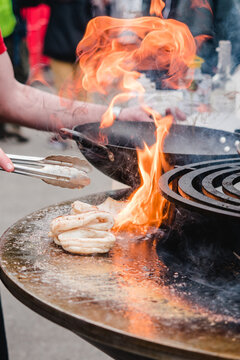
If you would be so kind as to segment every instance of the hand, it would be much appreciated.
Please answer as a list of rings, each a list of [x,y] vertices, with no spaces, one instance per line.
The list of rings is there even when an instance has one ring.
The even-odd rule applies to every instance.
[[[0,167],[3,169],[8,172],[12,172],[14,170],[14,166],[10,159],[7,156],[0,147]]]
[[[120,121],[129,121],[148,122],[153,122],[153,120],[142,107],[137,106],[135,107],[123,108],[118,117],[119,122]]]

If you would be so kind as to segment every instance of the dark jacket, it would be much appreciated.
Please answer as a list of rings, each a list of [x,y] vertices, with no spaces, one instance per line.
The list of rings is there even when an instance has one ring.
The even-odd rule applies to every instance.
[[[194,37],[195,36],[203,34],[212,36],[212,38],[206,41],[197,53],[206,60],[202,70],[209,73],[214,73],[217,63],[217,54],[216,49],[218,46],[219,40],[230,40],[232,44],[232,52],[233,68],[240,63],[240,12],[238,6],[234,0],[209,0],[209,3],[212,9],[213,15],[207,8],[191,8],[191,0],[172,0],[171,9],[169,17],[180,21],[188,25]],[[144,0],[144,9],[146,15],[149,10],[150,2],[149,0]]]
[[[42,3],[49,5],[51,9],[50,17],[45,39],[44,54],[52,58],[59,60],[73,63],[76,59],[76,49],[77,45],[84,35],[87,24],[93,16],[93,11],[91,3],[91,0],[18,0],[22,8],[27,7],[37,6]]]
[[[92,9],[90,0],[74,0],[70,1],[48,0],[44,2],[51,6],[51,13],[45,39],[44,54],[52,58],[59,60],[73,63],[76,59],[76,49],[77,45],[84,35],[87,24],[92,17]]]

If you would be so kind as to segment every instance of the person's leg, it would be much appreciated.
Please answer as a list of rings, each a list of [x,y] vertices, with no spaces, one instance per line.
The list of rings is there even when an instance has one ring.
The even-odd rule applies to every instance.
[[[0,359],[3,360],[8,360],[8,354],[6,338],[4,325],[4,321],[3,316],[1,302],[1,297],[0,300]]]
[[[73,82],[73,77],[74,71],[73,64],[71,63],[58,60],[51,58],[50,59],[50,68],[52,72],[54,86],[56,90],[60,97],[66,97],[71,98],[72,93],[65,90],[68,88],[68,84],[72,84]],[[59,135],[55,134],[49,139],[49,144],[50,146],[59,150],[65,150],[68,146],[68,140],[63,140]]]

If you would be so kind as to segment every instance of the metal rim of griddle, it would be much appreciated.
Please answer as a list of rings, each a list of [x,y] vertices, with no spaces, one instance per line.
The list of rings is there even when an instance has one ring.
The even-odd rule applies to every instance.
[[[157,342],[156,343],[140,337],[134,337],[123,331],[88,319],[81,316],[74,315],[68,312],[64,311],[59,307],[43,300],[30,291],[25,289],[23,285],[14,281],[14,277],[4,271],[4,266],[2,262],[1,254],[4,243],[8,235],[12,228],[19,226],[29,218],[29,214],[17,222],[2,235],[0,245],[0,278],[8,290],[22,303],[40,315],[57,324],[73,332],[95,346],[107,353],[105,350],[106,345],[108,346],[110,341],[112,349],[127,351],[138,359],[161,359],[165,356],[169,357],[199,360],[215,360],[226,359],[228,358],[215,352],[210,352],[199,349],[195,349],[188,345],[186,346],[180,343],[173,347],[172,344],[164,340],[161,343]],[[128,190],[124,189],[119,191],[109,192],[102,193],[102,202],[109,196],[113,197],[120,194],[120,197],[127,194]],[[81,198],[81,201],[92,199],[93,204],[96,194]],[[59,207],[67,202],[58,204]],[[38,215],[39,211],[31,214]]]
[[[163,340],[162,343],[155,343],[139,337],[134,337],[118,329],[92,321],[83,317],[77,317],[77,324],[76,321],[76,317],[67,312],[61,311],[61,308],[57,308],[48,303],[42,301],[29,292],[26,292],[23,287],[19,286],[5,274],[0,266],[0,279],[13,296],[29,308],[45,318],[71,331],[85,340],[111,356],[106,350],[110,343],[112,349],[123,351],[127,351],[138,359],[138,355],[141,359],[158,360],[166,356],[175,359],[204,360],[227,360],[227,358],[216,353],[215,352],[211,353],[204,351],[194,349],[189,346],[184,346],[179,343],[177,347],[174,347],[169,343]],[[114,338],[111,343],[111,338],[113,337],[112,333],[114,333]]]
[[[192,210],[197,210],[198,212],[223,216],[227,216],[232,219],[240,219],[240,190],[234,186],[240,182],[240,158],[233,158],[227,159],[196,163],[177,167],[169,171],[162,175],[159,182],[160,190],[164,197],[170,201],[176,204]]]

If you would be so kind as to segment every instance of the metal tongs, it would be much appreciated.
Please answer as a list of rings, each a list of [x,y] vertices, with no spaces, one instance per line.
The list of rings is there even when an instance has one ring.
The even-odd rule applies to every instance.
[[[86,160],[81,160],[77,157],[70,156],[56,155],[52,155],[45,158],[7,154],[7,155],[12,161],[14,165],[14,173],[35,177],[40,179],[47,183],[55,186],[59,186],[65,188],[82,188],[90,183],[90,179],[87,174],[91,171],[91,167]]]

